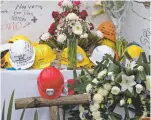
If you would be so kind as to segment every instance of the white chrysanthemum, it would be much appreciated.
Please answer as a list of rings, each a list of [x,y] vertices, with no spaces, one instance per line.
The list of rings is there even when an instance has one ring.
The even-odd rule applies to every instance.
[[[95,112],[98,111],[99,107],[100,109],[100,105],[97,103],[92,104],[94,105],[90,105],[90,110],[91,112]]]
[[[98,84],[99,81],[95,78],[92,80],[93,83]]]
[[[106,89],[100,88],[99,89],[97,93],[105,97],[106,96],[108,95],[108,91]]]
[[[72,31],[74,34],[81,35],[83,32],[83,28],[81,24],[77,23],[72,27]]]
[[[67,22],[69,19],[70,21],[73,20],[75,21],[79,19],[79,17],[74,13],[69,13],[66,17]]]
[[[146,87],[148,91],[151,91],[150,87],[151,85],[151,76],[147,75],[146,78],[146,82],[145,80]]]
[[[102,38],[104,37],[102,32],[98,30],[97,32],[96,30],[96,33],[97,37]]]
[[[121,100],[120,101],[120,106],[123,106],[125,104],[125,100],[123,99]]]
[[[144,69],[144,67],[142,66],[140,66],[136,69],[139,71],[143,71]]]
[[[104,100],[103,96],[99,94],[95,94],[93,97],[94,102],[99,103],[100,103]]]
[[[91,91],[93,86],[90,84],[89,83],[86,87],[86,92],[89,93],[91,92],[89,91]]]
[[[106,73],[107,75],[107,70],[105,69],[98,74],[98,78],[102,78]]]
[[[51,34],[47,32],[47,33],[42,34],[40,38],[40,39],[45,41],[49,39],[50,35]]]
[[[120,92],[120,88],[116,86],[113,86],[111,90],[111,93],[115,95],[118,95]]]
[[[88,34],[86,33],[85,33],[81,35],[80,38],[88,38]]]
[[[96,111],[98,112],[92,112],[92,114],[93,118],[98,119],[102,118],[101,117],[101,115],[100,111]]]
[[[79,105],[79,112],[84,112],[85,109],[84,108],[82,105]]]
[[[109,91],[111,90],[111,86],[110,83],[107,83],[103,85],[104,89],[107,89],[105,90]]]
[[[136,91],[137,93],[141,93],[142,89],[143,91],[143,86],[140,84],[138,84],[134,87],[136,87]]]
[[[113,74],[113,72],[109,72],[108,75],[108,76],[112,76]]]
[[[57,37],[57,41],[60,43],[63,43],[66,39],[67,38],[65,34],[61,34]]]
[[[69,8],[73,7],[73,5],[71,1],[72,0],[63,0],[62,5],[64,7],[69,7]]]

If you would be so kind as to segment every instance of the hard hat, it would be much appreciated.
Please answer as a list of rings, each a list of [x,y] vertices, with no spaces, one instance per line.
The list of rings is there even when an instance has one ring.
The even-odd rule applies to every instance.
[[[48,45],[44,44],[38,44],[40,45],[36,45],[35,48],[34,46],[36,55],[34,63],[32,67],[36,69],[46,68],[46,67],[50,66],[52,62],[53,62],[56,57],[56,53],[55,55],[53,51]]]
[[[78,46],[77,49],[77,67],[78,67],[84,66],[90,63],[90,61],[88,57],[87,57],[85,52],[82,48]],[[61,62],[59,62],[63,65],[68,65],[68,48],[65,48],[62,53],[61,58]]]
[[[7,52],[4,57],[5,62],[6,64],[5,68],[12,68],[12,66],[9,59],[10,54],[11,53]]]
[[[103,34],[104,37],[108,39],[114,41],[112,42],[116,42],[116,35],[115,28],[112,22],[110,21],[106,21],[101,24],[100,25],[98,28],[98,30],[100,30]]]
[[[104,56],[106,55],[104,54],[110,54],[113,58],[114,56],[115,55],[113,50],[109,47],[105,45],[101,45],[101,46],[96,47],[93,51],[91,56],[90,59],[93,63],[97,65],[96,61],[101,62],[102,61]]]
[[[30,39],[27,37],[23,35],[17,35],[13,36],[9,41],[8,39],[9,44],[10,42],[14,42],[18,40],[24,40],[31,43]]]
[[[112,41],[108,39],[105,39],[101,40],[97,43],[101,45],[106,45],[111,48],[114,49],[115,49],[115,43]]]
[[[29,42],[22,40],[18,40],[14,42],[11,46],[9,51],[10,53],[10,57],[9,57],[11,65],[16,69],[22,68],[20,69],[26,69],[32,66],[34,62],[35,58],[35,51],[31,44]]]
[[[131,46],[127,47],[125,51],[127,51],[129,55],[133,58],[138,58],[139,57],[141,52],[145,52],[144,51],[140,46],[136,45],[129,45]]]
[[[48,67],[44,69],[43,69],[40,74],[39,74],[37,83],[38,85],[38,89],[41,96],[41,97],[49,99],[55,99],[59,97],[59,95],[60,97],[64,87],[64,80],[63,76],[60,72],[59,70],[54,67]]]

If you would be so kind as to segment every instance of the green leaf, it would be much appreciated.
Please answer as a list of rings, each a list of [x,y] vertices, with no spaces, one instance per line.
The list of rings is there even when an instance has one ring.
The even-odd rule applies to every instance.
[[[115,64],[114,63],[110,63],[108,68],[108,72],[112,72],[118,74],[120,72],[120,68]]]
[[[115,78],[115,82],[119,83],[120,82],[122,81],[122,77],[123,71],[119,73]]]
[[[85,92],[85,89],[88,83],[81,83],[77,85],[74,89],[74,91],[82,93]]]
[[[8,110],[7,116],[7,120],[11,120],[12,111],[13,105],[14,94],[14,90],[13,90],[10,100]]]
[[[20,120],[23,120],[24,115],[27,105],[26,105],[23,110],[21,115]]]
[[[37,109],[34,115],[34,120],[38,120],[38,114]]]
[[[147,63],[147,58],[145,52],[142,52],[142,56],[144,63]]]
[[[4,99],[3,107],[1,120],[4,120],[5,118],[5,101]]]
[[[122,118],[122,116],[114,112],[110,112],[112,113],[110,114],[116,118],[116,120],[121,120]]]

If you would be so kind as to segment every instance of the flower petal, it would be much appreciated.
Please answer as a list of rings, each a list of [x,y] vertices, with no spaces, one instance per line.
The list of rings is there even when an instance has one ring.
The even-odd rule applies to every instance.
[[[129,85],[128,89],[132,94],[133,91],[133,87],[130,87]]]

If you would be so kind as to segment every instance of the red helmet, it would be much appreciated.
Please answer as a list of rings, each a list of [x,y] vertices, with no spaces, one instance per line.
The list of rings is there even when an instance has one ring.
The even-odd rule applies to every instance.
[[[38,77],[38,81],[37,81],[39,93],[40,93],[41,97],[49,99],[53,99],[58,98],[61,94],[63,90],[64,86],[64,80],[63,76],[60,72],[59,70],[54,67],[50,67],[43,69],[39,75]]]

